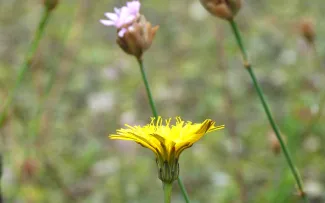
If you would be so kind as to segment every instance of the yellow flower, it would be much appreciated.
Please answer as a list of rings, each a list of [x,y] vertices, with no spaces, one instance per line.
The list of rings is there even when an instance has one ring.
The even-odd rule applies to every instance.
[[[165,119],[165,125],[163,125],[163,121],[161,117],[156,118],[158,119],[152,118],[151,123],[144,126],[133,126],[126,125],[126,129],[117,130],[117,134],[113,134],[109,136],[112,139],[129,140],[134,141],[143,146],[151,150],[155,153],[158,167],[159,178],[164,182],[170,183],[177,179],[179,172],[179,167],[178,160],[182,151],[190,147],[207,133],[224,128],[224,125],[214,126],[215,122],[209,119],[206,120],[202,123],[193,124],[192,122],[185,122],[179,117],[176,118],[176,125],[170,125],[171,119]]]

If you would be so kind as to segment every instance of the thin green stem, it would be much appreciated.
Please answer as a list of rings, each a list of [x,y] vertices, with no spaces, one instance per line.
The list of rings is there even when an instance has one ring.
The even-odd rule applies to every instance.
[[[145,85],[146,90],[148,97],[152,112],[155,118],[159,117],[158,116],[157,112],[153,99],[150,88],[146,75],[144,68],[143,62],[140,58],[138,61],[139,62],[142,78]]]
[[[33,119],[29,122],[28,126],[29,130],[28,128],[29,137],[31,138],[35,138],[38,133],[40,127],[42,114],[47,101],[53,86],[55,79],[54,81],[57,71],[57,67],[53,67],[53,68],[50,72],[50,77],[45,89],[44,95],[42,97],[40,103],[37,107],[36,113]]]
[[[1,153],[0,156],[0,202],[1,202],[5,201],[3,200],[2,189],[2,181],[3,169],[3,165],[2,167],[3,163],[3,158]]]
[[[178,184],[181,190],[183,195],[186,202],[186,203],[190,203],[190,200],[188,194],[184,185],[180,176],[179,176],[177,180],[178,182]]]
[[[273,118],[270,110],[266,101],[262,90],[260,87],[256,77],[252,68],[251,67],[250,63],[248,62],[248,58],[246,50],[243,44],[243,41],[241,37],[240,32],[236,23],[234,20],[229,20],[230,24],[241,52],[243,59],[245,68],[246,68],[253,82],[255,88],[257,92],[263,107],[271,126],[280,144],[285,156],[287,162],[289,166],[297,184],[299,189],[299,194],[304,200],[304,202],[308,203],[308,200],[306,195],[304,191],[302,181],[296,168],[292,160],[291,156],[287,147],[283,139],[280,134],[280,132]]]
[[[140,67],[142,78],[146,88],[146,90],[148,97],[152,112],[155,118],[159,117],[158,116],[157,112],[152,95],[150,89],[150,88],[146,75],[144,68],[143,61],[140,59],[138,59],[138,62]],[[190,203],[189,197],[184,185],[182,181],[180,175],[177,180],[180,188],[185,199],[186,203]]]
[[[44,94],[41,98],[40,104],[37,107],[36,113],[33,119],[29,122],[28,126],[29,130],[28,131],[31,138],[35,138],[39,132],[43,113],[45,109],[46,102],[47,102],[55,82],[57,74],[59,67],[59,59],[64,55],[67,41],[68,41],[72,28],[73,21],[72,21],[66,30],[63,35],[64,37],[62,41],[63,43],[63,51],[62,49],[59,56],[54,58],[52,63],[52,67],[49,72],[50,77],[49,78],[45,87]]]
[[[9,93],[9,94],[6,99],[1,105],[0,122],[0,127],[1,127],[6,117],[8,109],[22,82],[26,73],[32,62],[32,60],[34,56],[39,45],[40,40],[41,40],[47,24],[49,20],[51,12],[47,9],[44,9],[42,16],[37,29],[35,33],[34,38],[28,50],[24,61],[19,70],[19,72],[15,83],[13,88]],[[0,179],[2,176],[2,158],[0,161]],[[0,190],[0,201],[3,199],[2,194]]]
[[[172,183],[163,183],[164,197],[164,203],[171,203],[171,199],[172,187]]]
[[[51,11],[44,9],[42,16],[37,29],[33,40],[28,50],[24,61],[19,70],[19,72],[14,86],[5,101],[2,105],[2,111],[0,115],[0,125],[1,127],[6,116],[8,109],[8,108],[17,92],[19,88],[20,87],[25,75],[31,64],[34,56],[39,45],[39,43],[43,36],[45,29],[50,17]]]

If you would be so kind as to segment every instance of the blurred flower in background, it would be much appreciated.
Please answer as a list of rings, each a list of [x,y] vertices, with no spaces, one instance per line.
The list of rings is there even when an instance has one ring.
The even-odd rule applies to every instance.
[[[88,105],[92,112],[97,113],[110,111],[113,107],[115,103],[115,97],[113,93],[109,92],[98,92],[100,93],[95,93],[90,95],[88,98]]]
[[[237,13],[240,9],[242,5],[242,0],[200,0],[200,1],[204,8],[208,11],[213,15],[223,19],[229,20],[233,18]]]

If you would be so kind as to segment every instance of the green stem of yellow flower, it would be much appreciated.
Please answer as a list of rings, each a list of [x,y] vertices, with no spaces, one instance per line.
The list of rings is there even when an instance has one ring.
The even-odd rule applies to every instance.
[[[171,199],[172,187],[172,183],[163,183],[164,197],[164,203],[171,203]]]
[[[231,26],[232,30],[234,34],[242,55],[243,59],[244,65],[250,76],[253,82],[253,84],[257,92],[261,102],[264,110],[270,123],[273,130],[280,144],[285,156],[287,162],[295,179],[299,189],[299,194],[303,199],[305,203],[309,202],[307,197],[304,191],[302,181],[296,168],[292,160],[291,156],[287,147],[285,143],[280,134],[280,132],[273,118],[270,110],[266,101],[262,90],[260,87],[256,77],[252,68],[248,60],[248,58],[246,50],[243,44],[242,38],[240,34],[240,32],[236,23],[234,20],[230,20],[229,22]]]
[[[12,90],[9,94],[5,101],[2,105],[2,111],[0,115],[0,127],[1,127],[6,116],[8,109],[8,108],[21,85],[23,79],[32,62],[32,60],[39,45],[39,43],[42,37],[49,19],[51,12],[45,8],[44,9],[43,14],[41,18],[40,22],[36,31],[35,34],[34,38],[29,48],[24,61],[19,70],[19,72],[14,86]]]
[[[145,85],[148,97],[152,112],[155,118],[159,117],[158,116],[157,112],[152,95],[150,89],[149,85],[144,68],[143,62],[142,59],[138,59],[138,61],[140,68],[143,81]],[[181,189],[183,195],[186,202],[186,203],[190,203],[189,197],[184,185],[180,177],[177,178],[179,186]]]

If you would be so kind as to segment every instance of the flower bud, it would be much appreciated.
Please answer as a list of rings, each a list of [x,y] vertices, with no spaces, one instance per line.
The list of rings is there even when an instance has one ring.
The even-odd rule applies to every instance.
[[[140,60],[144,51],[146,51],[151,45],[154,37],[159,27],[159,26],[152,27],[151,23],[148,22],[143,15],[140,15],[132,24],[128,25],[127,26],[126,24],[127,28],[120,28],[123,29],[127,29],[122,37],[118,36],[117,41],[118,45],[127,53],[133,55],[138,59]],[[120,30],[119,28],[118,33]]]
[[[49,11],[53,11],[51,10],[55,9],[59,2],[59,0],[42,0],[44,5],[47,9]]]
[[[300,32],[301,34],[305,39],[308,43],[314,43],[315,37],[316,35],[314,26],[315,26],[312,20],[310,19],[303,19],[300,24]]]
[[[23,180],[29,180],[34,178],[35,176],[39,171],[39,165],[37,161],[33,159],[27,158],[29,159],[24,160],[24,161],[21,167],[21,171]]]
[[[213,15],[221,18],[226,20],[230,20],[234,18],[237,13],[240,9],[242,5],[242,0],[200,0],[200,1],[204,8],[208,11]]]
[[[156,163],[157,161],[158,171],[158,176],[161,181],[165,183],[169,183],[169,184],[173,183],[173,181],[177,180],[177,179],[179,175],[179,166],[178,159],[174,159],[171,163],[167,161],[163,161],[163,159],[159,158],[157,158]]]

